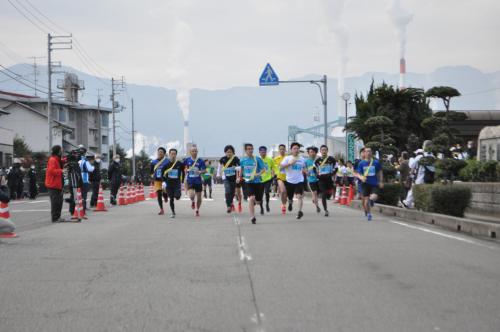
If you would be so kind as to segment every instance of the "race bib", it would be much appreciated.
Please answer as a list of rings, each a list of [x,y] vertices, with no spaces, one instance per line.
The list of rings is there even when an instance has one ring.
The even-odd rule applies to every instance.
[[[297,163],[294,163],[296,164],[292,165],[292,170],[296,171],[300,171],[304,168],[303,167],[301,164]]]
[[[376,174],[375,170],[375,166],[367,166],[363,167],[363,168],[365,176],[375,176]]]
[[[156,178],[158,179],[162,177],[162,168],[161,170],[160,168],[156,170]]]
[[[244,177],[246,178],[250,178],[254,172],[255,167],[253,166],[244,166],[243,171]]]
[[[324,165],[326,166],[321,166],[319,167],[319,171],[320,175],[328,174],[332,173],[332,166],[330,165]]]
[[[177,179],[179,176],[179,171],[176,169],[172,169],[172,170],[168,172],[168,178],[173,179]]]
[[[198,167],[193,167],[189,169],[188,176],[191,178],[197,177],[199,176],[198,171],[199,171]]]
[[[230,167],[232,168],[226,168],[224,171],[225,176],[227,177],[231,177],[236,175],[236,172],[234,167]]]

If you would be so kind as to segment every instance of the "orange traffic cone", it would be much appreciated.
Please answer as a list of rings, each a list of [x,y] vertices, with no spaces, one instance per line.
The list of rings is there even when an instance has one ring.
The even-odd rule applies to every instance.
[[[10,219],[10,215],[8,203],[6,203],[0,202],[0,221],[2,221],[10,227],[6,227],[6,228],[10,228],[3,232],[0,232],[0,238],[15,238],[19,236],[14,232],[15,227],[14,226],[14,225]]]
[[[139,200],[141,201],[145,201],[145,191],[144,186],[141,182],[139,189]]]
[[[135,203],[139,202],[138,186],[139,185],[135,184],[133,186],[133,202]]]
[[[103,193],[102,186],[103,185],[101,185],[99,190],[97,206],[96,205],[96,209],[94,209],[94,211],[99,212],[106,212],[107,210],[105,206]]]
[[[126,201],[125,197],[124,186],[121,186],[119,191],[118,198],[118,205],[123,206],[121,205],[126,205]]]
[[[155,199],[156,197],[156,192],[154,191],[154,187],[152,182],[149,190],[149,198],[151,199]]]
[[[352,184],[349,187],[348,204],[350,205],[351,203],[354,199],[354,188]]]
[[[343,185],[342,188],[341,192],[340,205],[347,205],[347,194],[345,185]]]
[[[77,188],[77,194],[74,211],[73,215],[71,219],[80,221],[82,219],[87,219],[85,212],[83,208],[83,205],[81,193],[81,189],[79,188]]]

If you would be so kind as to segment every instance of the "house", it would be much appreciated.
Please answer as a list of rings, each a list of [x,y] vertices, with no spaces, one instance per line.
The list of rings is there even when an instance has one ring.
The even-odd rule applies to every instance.
[[[81,145],[85,146],[89,152],[102,154],[102,167],[106,169],[109,161],[109,116],[113,109],[108,108],[81,104],[78,101],[78,90],[82,89],[83,82],[78,80],[75,74],[66,74],[64,79],[57,85],[64,90],[65,100],[53,99],[52,104],[52,133],[53,145],[61,145],[64,151],[69,151]],[[0,91],[0,127],[10,130],[14,135],[23,138],[30,148],[36,152],[49,150],[47,108],[48,103],[47,98],[42,98],[4,91]]]

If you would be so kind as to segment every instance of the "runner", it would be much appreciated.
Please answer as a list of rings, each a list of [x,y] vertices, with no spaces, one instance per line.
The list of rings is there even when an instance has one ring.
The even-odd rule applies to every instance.
[[[209,196],[208,198],[212,199],[212,182],[215,171],[214,167],[211,165],[211,161],[205,160],[206,167],[206,171],[207,172],[202,175],[203,179],[203,185],[204,197],[206,200],[207,196],[207,186],[209,189]]]
[[[265,171],[265,167],[264,163],[260,157],[255,157],[253,154],[254,148],[252,144],[246,143],[244,147],[246,155],[240,160],[241,168],[240,177],[242,177],[245,182],[245,189],[247,193],[249,201],[249,210],[252,224],[256,224],[255,211],[255,205],[260,203],[262,201],[263,193],[263,186],[261,180],[261,174]]]
[[[336,164],[336,160],[332,157],[328,155],[328,148],[326,145],[322,145],[320,148],[321,157],[318,158],[315,163],[318,171],[318,176],[319,180],[318,184],[321,195],[323,208],[325,212],[325,217],[329,217],[329,212],[327,206],[327,200],[332,193],[333,187],[333,181],[334,169]]]
[[[154,183],[154,190],[157,194],[157,198],[160,209],[159,215],[164,215],[163,202],[162,197],[167,203],[168,197],[163,191],[162,185],[163,181],[163,168],[167,165],[169,161],[166,155],[166,149],[160,146],[157,150],[157,159],[151,162],[151,172]]]
[[[198,153],[197,147],[193,146],[190,151],[191,156],[184,160],[184,164],[187,181],[187,185],[189,197],[191,201],[191,206],[193,210],[196,209],[195,215],[199,218],[199,210],[201,206],[202,202],[202,180],[201,175],[206,172],[206,166],[203,160],[197,157]],[[195,202],[195,195],[196,197],[196,205]]]
[[[365,147],[362,147],[359,151],[359,153],[360,159],[356,159],[354,165],[353,164],[354,174],[356,178],[357,186],[358,197],[361,201],[363,199],[362,190],[361,181],[358,176],[357,171],[358,167],[360,162],[365,159]]]
[[[234,148],[232,145],[228,145],[224,148],[225,156],[221,158],[219,162],[219,166],[217,174],[218,177],[223,179],[224,183],[225,193],[225,198],[227,209],[227,213],[231,213],[234,209],[233,201],[235,196],[236,190],[236,186],[240,184],[240,180],[237,176],[237,168],[239,168],[240,162],[239,158],[235,156]],[[239,210],[241,213],[241,196],[239,199]]]
[[[287,196],[285,183],[286,179],[286,174],[282,172],[280,165],[285,157],[286,153],[286,146],[283,144],[279,144],[279,155],[274,158],[275,168],[275,173],[277,177],[278,189],[282,204],[281,206],[282,214],[286,214],[286,208]]]
[[[280,164],[281,168],[285,169],[286,175],[286,182],[285,182],[288,199],[288,210],[293,211],[293,202],[294,194],[298,198],[299,210],[296,218],[300,220],[303,216],[302,207],[303,209],[304,176],[306,169],[305,159],[299,155],[300,149],[300,143],[295,142],[290,145],[291,155],[285,157]]]
[[[181,184],[183,180],[184,176],[184,166],[182,162],[177,160],[177,155],[178,151],[173,148],[169,150],[169,163],[165,166],[163,174],[164,184],[167,195],[170,199],[171,218],[175,218],[176,215],[175,210],[175,205],[174,201],[180,199],[181,195]]]
[[[335,202],[338,202],[340,199],[342,186],[345,184],[344,180],[345,172],[346,174],[346,169],[344,165],[344,161],[341,159],[339,159],[336,166],[335,179]]]
[[[271,157],[267,156],[267,147],[263,146],[259,147],[260,156],[264,163],[265,167],[265,171],[262,175],[262,180],[266,203],[266,211],[270,213],[270,208],[269,204],[270,200],[270,193],[273,180],[274,170],[275,168],[274,161]],[[263,202],[260,202],[261,215],[265,215],[264,214]]]
[[[379,189],[383,189],[383,174],[381,165],[378,160],[373,158],[371,148],[365,148],[365,159],[360,162],[357,169],[358,177],[362,182],[363,207],[368,221],[372,221],[371,208],[378,197]]]
[[[320,213],[321,211],[318,200],[318,193],[319,189],[318,182],[319,181],[318,176],[317,168],[315,164],[316,156],[317,158],[318,148],[313,146],[307,148],[308,156],[310,158],[306,159],[307,175],[307,179],[309,188],[312,194],[312,202],[316,207],[317,213]]]

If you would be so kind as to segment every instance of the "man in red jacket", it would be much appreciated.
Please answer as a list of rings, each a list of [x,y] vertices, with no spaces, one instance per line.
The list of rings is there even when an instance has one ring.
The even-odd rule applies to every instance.
[[[61,218],[61,213],[63,202],[63,165],[61,159],[62,151],[61,146],[55,145],[52,149],[52,154],[48,161],[45,180],[45,185],[48,190],[51,204],[51,212],[52,222],[62,222],[67,221]]]

